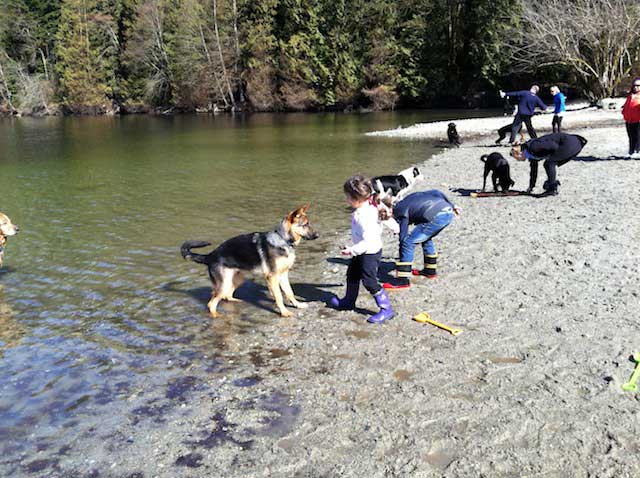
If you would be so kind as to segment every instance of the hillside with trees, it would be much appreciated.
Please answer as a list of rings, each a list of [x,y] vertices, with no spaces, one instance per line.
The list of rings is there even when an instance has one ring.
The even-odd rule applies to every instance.
[[[0,6],[0,110],[6,114],[96,114],[138,112],[225,111],[305,111],[457,106],[462,107],[490,106],[498,88],[526,87],[532,81],[571,85],[578,94],[594,100],[611,94],[638,68],[640,47],[640,8],[635,0],[578,0],[574,2],[543,0],[532,5],[516,0],[56,0],[3,0]]]

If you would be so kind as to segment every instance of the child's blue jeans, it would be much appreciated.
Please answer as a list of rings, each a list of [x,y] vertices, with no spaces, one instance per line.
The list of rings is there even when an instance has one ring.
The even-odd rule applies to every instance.
[[[436,215],[432,221],[415,225],[413,229],[400,243],[400,258],[399,262],[413,262],[415,245],[422,244],[423,251],[425,256],[435,254],[436,250],[432,240],[436,236],[447,226],[452,222],[454,215],[452,208],[447,208]]]

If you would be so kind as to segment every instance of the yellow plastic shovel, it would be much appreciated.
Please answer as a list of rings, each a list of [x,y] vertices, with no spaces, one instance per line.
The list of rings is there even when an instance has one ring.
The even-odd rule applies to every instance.
[[[429,313],[425,312],[422,312],[412,318],[419,323],[429,323],[437,327],[447,331],[451,333],[452,335],[456,336],[463,332],[463,329],[453,328],[445,325],[439,322],[432,319]]]

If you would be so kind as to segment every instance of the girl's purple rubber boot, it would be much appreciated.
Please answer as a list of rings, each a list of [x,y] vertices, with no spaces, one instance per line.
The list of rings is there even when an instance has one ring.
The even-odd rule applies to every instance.
[[[344,298],[339,298],[336,296],[332,297],[329,302],[330,307],[339,310],[354,310],[359,291],[359,282],[355,283],[347,283],[346,293]]]
[[[373,296],[377,304],[380,308],[380,311],[376,314],[368,318],[367,322],[372,323],[378,324],[383,323],[388,320],[392,319],[395,315],[385,289],[382,289]]]

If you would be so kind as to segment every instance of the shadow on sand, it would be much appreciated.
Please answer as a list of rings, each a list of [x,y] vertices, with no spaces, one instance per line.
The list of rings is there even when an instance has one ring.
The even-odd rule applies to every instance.
[[[461,196],[470,197],[474,194],[478,194],[477,198],[478,197],[508,197],[525,196],[538,197],[539,195],[528,193],[525,191],[511,190],[506,193],[499,192],[497,193],[490,191],[483,192],[477,189],[455,188],[450,188],[450,191],[457,193]]]
[[[640,160],[640,158],[634,158],[623,156],[612,155],[607,157],[584,156],[576,157],[571,161],[587,162],[608,161],[636,161]]]

